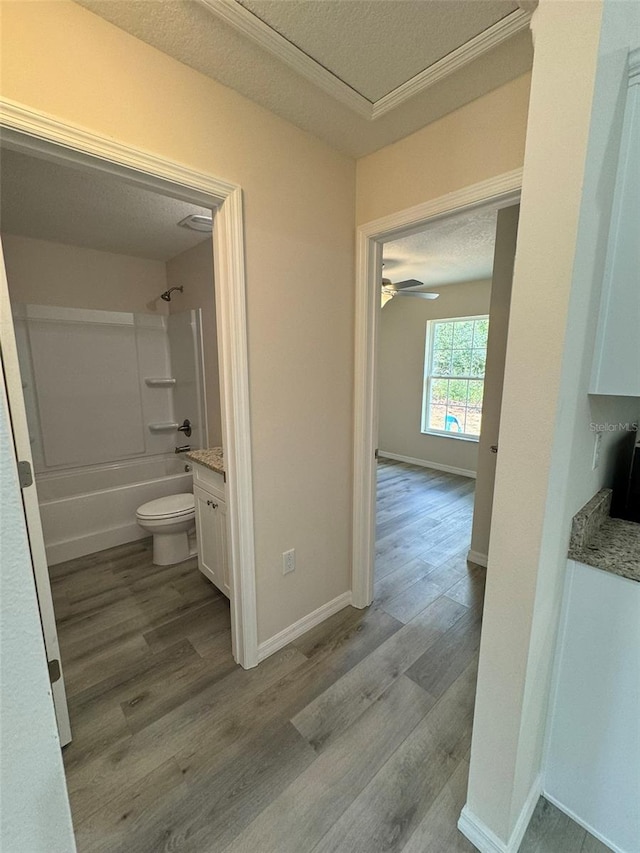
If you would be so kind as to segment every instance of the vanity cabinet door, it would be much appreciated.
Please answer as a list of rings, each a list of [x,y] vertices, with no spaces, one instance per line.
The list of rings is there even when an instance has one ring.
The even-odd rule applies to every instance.
[[[198,545],[198,566],[201,572],[222,592],[229,596],[228,582],[225,587],[225,567],[228,561],[226,555],[226,507],[223,501],[197,486],[194,486],[194,496],[196,512],[196,529]]]
[[[231,598],[230,573],[230,566],[228,557],[227,528],[227,519],[226,502],[222,501],[218,501],[218,506],[215,511],[216,521],[216,536],[219,547],[219,559],[220,575],[222,586],[219,587],[227,597]]]

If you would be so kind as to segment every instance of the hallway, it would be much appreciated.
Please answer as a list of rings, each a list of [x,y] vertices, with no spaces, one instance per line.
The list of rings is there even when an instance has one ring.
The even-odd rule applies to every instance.
[[[474,481],[396,463],[380,462],[379,531],[375,604],[364,612],[348,607],[250,671],[241,670],[231,659],[228,602],[198,574],[194,561],[163,569],[153,568],[149,541],[134,543],[53,567],[51,572],[75,740],[65,750],[65,762],[79,853],[223,853],[375,853],[385,851],[400,853],[471,853],[474,849],[455,828],[466,790],[485,570],[466,564]],[[600,847],[582,847],[586,834],[557,812],[543,800],[527,853],[596,853]],[[549,846],[549,831],[568,841],[563,847]]]

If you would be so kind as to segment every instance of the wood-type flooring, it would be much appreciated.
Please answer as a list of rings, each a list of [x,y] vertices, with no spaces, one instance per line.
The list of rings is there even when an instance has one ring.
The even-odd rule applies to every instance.
[[[466,853],[475,849],[455,828],[466,793],[485,569],[467,562],[473,502],[474,480],[383,459],[379,462],[375,602],[367,611],[346,608],[252,670],[244,671],[231,658],[229,602],[198,572],[195,559],[166,569],[152,566],[150,540],[136,542],[54,566],[51,577],[74,740],[63,752],[79,853],[361,853]],[[541,799],[521,849],[525,853],[602,853],[606,848]]]

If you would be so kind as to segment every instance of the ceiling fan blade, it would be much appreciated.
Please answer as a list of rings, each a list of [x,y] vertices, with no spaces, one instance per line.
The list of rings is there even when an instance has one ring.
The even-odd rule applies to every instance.
[[[435,292],[410,292],[406,291],[397,291],[395,295],[397,296],[412,297],[416,297],[431,300],[437,299],[440,294]]]
[[[410,279],[402,281],[393,283],[391,285],[394,289],[399,290],[422,287],[424,286],[424,283],[418,280],[414,279]]]

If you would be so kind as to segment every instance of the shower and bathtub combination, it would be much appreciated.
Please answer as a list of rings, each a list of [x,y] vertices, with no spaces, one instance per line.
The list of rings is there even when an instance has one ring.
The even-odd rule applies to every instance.
[[[207,432],[200,310],[162,315],[143,314],[16,304],[12,306],[47,557],[50,565],[151,535],[139,524],[135,513],[147,503],[172,495],[192,493],[191,468],[176,449],[207,447]]]

